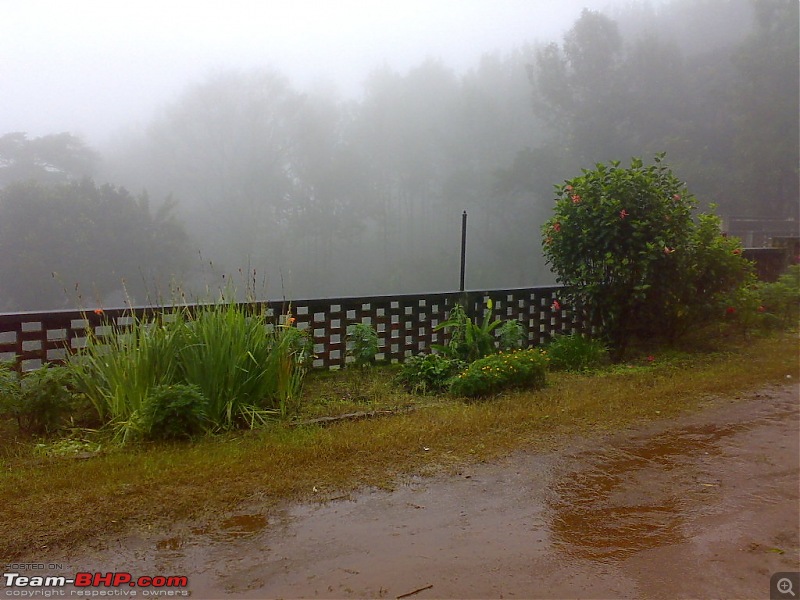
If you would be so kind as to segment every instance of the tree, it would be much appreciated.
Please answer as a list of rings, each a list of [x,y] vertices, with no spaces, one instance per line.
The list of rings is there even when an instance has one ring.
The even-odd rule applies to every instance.
[[[24,132],[14,132],[0,136],[0,189],[16,181],[36,180],[45,183],[52,183],[78,179],[95,173],[99,156],[77,137],[69,133],[53,134],[29,140]]]
[[[547,262],[552,265],[559,282],[567,286],[565,296],[573,309],[583,311],[590,327],[601,335],[613,347],[613,357],[620,359],[631,340],[657,337],[673,339],[693,326],[698,326],[714,312],[721,297],[735,290],[745,279],[750,268],[742,257],[738,240],[723,237],[718,229],[719,221],[711,215],[701,216],[696,224],[691,214],[697,202],[662,160],[663,155],[657,155],[653,165],[645,166],[640,159],[632,159],[630,168],[621,168],[618,161],[607,165],[598,163],[594,169],[557,187],[555,214],[543,227],[543,248]]]
[[[133,302],[167,301],[169,281],[185,272],[188,258],[186,233],[171,215],[172,205],[167,201],[156,213],[151,212],[147,195],[134,197],[124,189],[108,185],[98,186],[88,179],[48,186],[36,182],[14,183],[0,191],[0,280],[5,283],[0,294],[0,303],[6,310],[36,310],[78,305],[91,306],[101,305],[110,293],[123,293],[125,287]]]
[[[736,169],[743,194],[749,201],[742,207],[753,216],[766,216],[798,219],[798,198],[800,194],[798,167],[800,163],[800,34],[798,30],[800,18],[800,4],[794,0],[763,0],[753,4],[756,10],[756,28],[749,38],[743,42],[734,56],[736,71],[733,92],[733,111],[736,127],[735,143],[737,152]]]
[[[620,67],[623,56],[623,40],[614,21],[602,14],[584,8],[580,17],[566,35],[561,48],[556,44],[551,44],[537,52],[536,67],[529,67],[529,76],[534,87],[534,109],[556,129],[558,142],[583,164],[595,162],[604,156],[621,154],[619,146],[620,128],[624,115],[620,101],[622,97],[620,82],[622,75]]]

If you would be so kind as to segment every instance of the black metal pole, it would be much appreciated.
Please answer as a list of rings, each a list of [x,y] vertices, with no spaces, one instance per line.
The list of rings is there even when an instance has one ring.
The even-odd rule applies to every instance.
[[[462,224],[461,247],[460,283],[460,292],[464,292],[465,288],[465,269],[466,247],[467,218],[466,209],[462,215]]]

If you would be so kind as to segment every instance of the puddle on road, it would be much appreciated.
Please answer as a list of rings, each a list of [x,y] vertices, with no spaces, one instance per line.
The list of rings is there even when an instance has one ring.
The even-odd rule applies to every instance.
[[[683,542],[687,540],[686,522],[700,508],[709,510],[708,501],[718,486],[712,463],[721,451],[721,442],[758,424],[782,418],[785,412],[755,418],[747,423],[700,424],[669,430],[657,435],[628,438],[624,443],[581,452],[574,456],[581,467],[562,476],[555,482],[548,504],[553,512],[551,527],[555,549],[572,557],[603,562],[624,560],[639,551]]]
[[[692,519],[713,511],[720,494],[720,465],[738,460],[732,449],[743,439],[737,435],[757,426],[778,423],[788,415],[797,420],[796,400],[790,399],[781,406],[753,405],[730,420],[714,423],[685,421],[673,430],[662,427],[583,445],[580,449],[545,455],[525,455],[509,460],[508,464],[474,466],[465,477],[413,479],[392,492],[366,491],[348,500],[295,506],[279,511],[233,515],[205,527],[184,525],[163,533],[161,539],[122,540],[115,551],[105,555],[99,570],[155,570],[189,575],[193,596],[203,598],[231,594],[241,597],[392,597],[435,581],[437,586],[417,597],[446,594],[452,597],[494,597],[542,588],[554,595],[586,595],[604,590],[611,595],[636,595],[635,588],[621,588],[619,564],[640,551],[679,544],[692,537]],[[564,578],[564,571],[587,572],[587,565],[601,565],[589,588]],[[766,448],[772,439],[767,426],[760,435]]]

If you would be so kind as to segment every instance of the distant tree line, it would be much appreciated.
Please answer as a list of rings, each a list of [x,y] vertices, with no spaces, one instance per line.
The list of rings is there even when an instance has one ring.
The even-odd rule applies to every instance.
[[[68,133],[31,139],[18,132],[0,136],[0,309],[35,309],[76,303],[63,290],[83,289],[87,306],[119,294],[123,277],[132,302],[169,298],[170,280],[197,294],[223,286],[232,278],[270,298],[449,290],[458,284],[460,211],[469,211],[467,287],[511,287],[554,282],[542,256],[539,227],[551,215],[555,185],[596,163],[666,152],[666,159],[704,206],[715,203],[719,214],[798,219],[798,88],[798,3],[794,0],[731,0],[725,3],[676,0],[664,5],[634,4],[609,15],[585,10],[560,42],[525,46],[507,54],[487,54],[471,70],[460,74],[431,59],[403,73],[385,66],[371,72],[358,99],[342,99],[324,86],[301,94],[284,76],[271,70],[223,71],[191,86],[141,132],[125,136],[99,154]],[[84,176],[115,183],[101,187]]]

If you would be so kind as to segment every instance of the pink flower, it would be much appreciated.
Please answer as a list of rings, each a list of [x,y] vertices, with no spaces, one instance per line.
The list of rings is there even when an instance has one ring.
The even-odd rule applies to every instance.
[[[655,357],[653,355],[649,355],[647,358],[648,362],[653,362],[655,361]]]
[[[558,222],[557,222],[553,224],[552,228],[555,232],[559,232],[561,229],[561,224]]]
[[[630,214],[624,209],[620,211],[620,219],[625,219]]]
[[[578,195],[576,194],[571,197],[573,203],[576,204],[580,203],[581,199],[582,198]]]
[[[551,306],[551,309],[555,311],[557,311],[561,310],[561,306],[558,300],[554,300]]]
[[[676,202],[681,200],[681,195],[679,194],[674,194],[672,198],[673,198],[674,202],[675,200]]]
[[[568,191],[572,191],[574,189],[573,186],[569,185],[568,185],[564,188]]]

